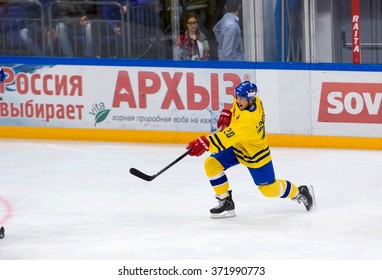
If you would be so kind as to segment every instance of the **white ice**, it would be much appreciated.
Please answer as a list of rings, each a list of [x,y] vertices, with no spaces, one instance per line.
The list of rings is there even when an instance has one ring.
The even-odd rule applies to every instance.
[[[153,175],[185,151],[184,145],[55,141],[19,140],[0,140],[0,223],[6,227],[6,237],[0,241],[0,260],[97,260],[101,259],[114,260],[245,260],[252,259],[275,260],[382,260],[382,151],[290,148],[272,147],[273,160],[277,177],[291,180],[297,184],[312,184],[315,189],[317,208],[315,212],[306,212],[304,207],[290,200],[264,198],[257,189],[245,168],[238,166],[227,171],[233,193],[237,214],[235,218],[215,220],[209,218],[209,209],[217,205],[213,192],[204,173],[203,164],[206,154],[200,158],[187,157],[151,182],[147,182],[131,175],[128,168],[133,167]]]

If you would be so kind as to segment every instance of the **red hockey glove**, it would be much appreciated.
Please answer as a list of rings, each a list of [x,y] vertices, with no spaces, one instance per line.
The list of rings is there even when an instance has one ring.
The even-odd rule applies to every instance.
[[[223,109],[220,114],[219,118],[217,122],[217,127],[221,129],[222,130],[229,126],[231,121],[232,116],[232,112],[229,110]]]
[[[197,156],[197,157],[201,156],[205,152],[209,150],[210,143],[205,136],[202,136],[192,141],[187,145],[186,149],[190,149],[190,151],[189,155],[192,156]]]

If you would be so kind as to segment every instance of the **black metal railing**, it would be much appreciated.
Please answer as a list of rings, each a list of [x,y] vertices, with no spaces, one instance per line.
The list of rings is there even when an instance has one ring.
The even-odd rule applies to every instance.
[[[87,1],[52,1],[48,7],[43,7],[38,0],[16,0],[10,1],[0,0],[0,55],[56,56],[91,57],[147,58],[160,58],[160,50],[157,43],[161,34],[160,27],[160,20],[156,0],[144,0],[136,1],[134,5],[128,6],[126,13],[119,2]],[[65,9],[74,5],[83,9],[71,14],[65,13]],[[91,14],[86,18],[89,20],[82,20],[84,15],[81,11],[92,10]],[[110,13],[114,13],[112,18],[104,18],[108,8]],[[30,10],[32,6],[34,10],[34,17],[30,16]]]

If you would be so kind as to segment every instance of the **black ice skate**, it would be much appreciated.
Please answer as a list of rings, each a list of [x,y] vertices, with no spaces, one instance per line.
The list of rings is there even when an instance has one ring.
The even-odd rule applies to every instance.
[[[311,211],[315,210],[316,207],[315,198],[313,187],[312,185],[306,186],[304,185],[299,187],[298,188],[300,192],[299,195],[294,199],[296,199],[298,203],[302,203],[306,208],[307,211]]]
[[[1,226],[0,231],[0,239],[3,239],[5,235],[5,231],[3,226]]]
[[[210,217],[214,219],[222,218],[235,217],[236,215],[235,210],[234,212],[235,206],[235,205],[232,198],[232,191],[229,191],[229,196],[223,199],[216,197],[219,201],[219,205],[214,208],[210,209],[211,216]]]

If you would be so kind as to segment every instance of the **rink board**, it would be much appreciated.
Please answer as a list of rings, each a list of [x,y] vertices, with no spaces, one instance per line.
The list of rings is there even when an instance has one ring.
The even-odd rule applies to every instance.
[[[229,63],[209,62],[195,64],[176,61],[139,61],[113,60],[109,61],[44,59],[32,60],[26,58],[16,63],[6,63],[0,61],[6,74],[6,79],[0,86],[0,138],[30,138],[146,142],[169,143],[186,143],[194,137],[216,130],[216,124],[220,111],[231,107],[234,97],[234,87],[243,80],[256,81],[266,114],[266,128],[271,145],[301,147],[324,147],[382,149],[382,83],[380,66],[360,66],[337,64],[303,64]]]
[[[161,143],[185,144],[204,133],[206,135],[210,132],[173,132],[151,131],[135,130],[137,131],[123,130],[86,129],[54,128],[16,127],[6,127],[0,126],[0,138],[13,138],[66,140],[126,142]],[[270,146],[291,147],[324,148],[366,149],[377,150],[382,150],[382,142],[381,138],[352,137],[336,136],[320,136],[296,135],[268,134],[268,138]]]

